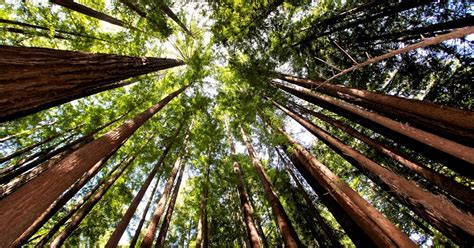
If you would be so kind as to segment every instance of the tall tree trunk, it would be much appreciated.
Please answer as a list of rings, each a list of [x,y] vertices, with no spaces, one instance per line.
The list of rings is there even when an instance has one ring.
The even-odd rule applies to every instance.
[[[147,19],[147,20],[155,25],[155,27],[159,28],[160,26],[155,19],[151,18],[149,18],[147,13],[141,10],[139,7],[129,0],[119,0],[119,2],[120,2],[136,13],[143,18]]]
[[[94,54],[81,52],[54,50],[55,49],[0,46],[0,100],[0,123],[40,111],[66,102],[74,100],[99,90],[106,90],[111,87],[116,87],[115,83],[125,79],[134,77],[156,71],[178,66],[183,64],[181,60],[144,57],[135,57],[107,54]]]
[[[300,98],[329,110],[354,121],[403,144],[427,155],[431,158],[435,158],[444,162],[452,169],[461,173],[462,176],[474,177],[474,172],[471,167],[474,162],[474,149],[443,138],[408,125],[401,123],[347,103],[337,99],[304,89],[297,90],[293,88],[285,86],[281,84],[275,83],[277,87]]]
[[[320,228],[323,233],[322,238],[324,240],[318,240],[323,247],[343,247],[333,230],[320,214],[319,210],[314,206],[313,202],[301,183],[294,173],[290,166],[286,161],[282,154],[280,152],[277,147],[276,150],[278,155],[285,165],[286,170],[295,183],[298,190],[305,200],[307,205],[311,211],[309,212],[317,222],[317,226]]]
[[[159,184],[159,179],[158,177],[154,186],[150,196],[144,210],[141,218],[134,235],[131,241],[129,246],[130,248],[134,248],[135,247],[141,232],[141,230],[145,222],[148,211],[151,206],[152,203],[157,189]]]
[[[125,116],[129,111],[126,112],[126,113],[96,129],[93,131],[76,140],[56,149],[52,150],[52,147],[34,154],[24,159],[19,161],[15,164],[2,170],[2,174],[0,178],[0,183],[8,182],[19,175],[47,161],[51,160],[53,157],[70,149],[78,144],[94,140],[92,136],[104,129],[108,127]],[[71,135],[70,137],[64,140],[66,141],[71,138],[75,135]]]
[[[115,173],[111,175],[104,185],[78,210],[75,215],[71,217],[71,220],[66,226],[51,243],[49,247],[60,247],[64,242],[77,228],[82,221],[93,208],[102,198],[108,190],[114,183],[132,163],[136,157],[135,156],[131,156],[121,164]]]
[[[113,174],[115,172],[124,164],[124,161],[130,159],[130,156],[126,156],[128,157],[119,163],[114,166],[113,167],[110,172],[99,180],[97,184],[72,206],[70,210],[63,216],[57,221],[54,224],[42,238],[36,245],[35,247],[45,247],[51,238],[65,225],[67,221],[71,219],[90,198],[102,187]],[[58,207],[58,210],[66,204],[64,203],[62,204],[53,204],[52,207]],[[73,193],[70,191],[65,194]],[[79,184],[73,185],[75,186]]]
[[[177,198],[182,180],[184,174],[185,166],[182,166],[173,191],[164,219],[160,229],[160,231],[155,244],[155,247],[160,248],[164,247],[164,245],[167,233],[171,219],[174,209],[174,208]]]
[[[88,7],[77,3],[72,0],[51,0],[49,1],[53,3],[69,9],[100,20],[119,26],[126,28],[130,28],[132,27],[128,26],[122,21],[110,16],[103,13],[97,11]],[[136,31],[136,28],[132,28],[135,29]]]
[[[430,132],[435,131],[452,140],[460,140],[464,143],[470,143],[474,146],[474,113],[469,111],[459,109],[418,100],[399,97],[344,86],[319,82],[313,80],[295,77],[281,74],[279,78],[288,82],[313,90],[372,109],[391,117],[399,118],[412,123]]]
[[[182,88],[170,94],[159,102],[132,119],[123,124],[115,129],[108,132],[101,137],[86,145],[71,154],[51,168],[29,182],[7,197],[0,201],[0,223],[4,223],[0,227],[0,246],[8,246],[27,229],[35,219],[69,187],[85,173],[95,164],[111,154],[140,127],[150,118],[189,86],[183,86]]]
[[[444,176],[433,170],[421,164],[413,162],[403,154],[390,146],[380,143],[366,135],[345,124],[344,123],[326,115],[307,109],[292,102],[292,104],[303,111],[336,127],[344,131],[348,134],[362,141],[377,151],[398,162],[402,165],[424,178],[441,189],[455,197],[459,200],[469,205],[474,205],[474,196],[472,190],[465,186],[460,184],[453,180]]]
[[[324,165],[320,162],[281,128],[265,119],[272,127],[277,134],[282,134],[288,141],[282,144],[295,166],[305,178],[344,229],[349,236],[358,247],[416,247],[414,243],[392,223],[379,212]],[[266,118],[262,114],[261,118]]]
[[[192,36],[192,34],[176,15],[164,2],[164,0],[156,0],[161,11],[174,21],[179,26],[185,31],[187,35]]]
[[[198,248],[209,248],[208,233],[207,206],[207,202],[209,187],[209,172],[210,163],[207,164],[205,175],[205,181],[202,186],[201,198],[200,203],[200,217],[198,223],[198,230],[196,238],[195,247]],[[209,155],[208,156],[208,160],[210,160]]]
[[[238,189],[241,206],[241,210],[242,210],[248,237],[251,248],[257,248],[264,247],[260,239],[255,222],[253,215],[253,211],[251,205],[249,201],[249,197],[245,189],[244,182],[244,177],[239,163],[237,162],[235,145],[231,137],[230,131],[228,129],[228,142],[230,146],[231,150],[232,162],[234,172],[236,176],[237,182],[237,189]]]
[[[30,24],[18,21],[9,20],[0,18],[0,23],[3,23],[26,27],[37,29],[50,31],[50,29],[51,28],[42,26]],[[54,32],[60,34],[64,34],[76,36],[91,39],[98,40],[111,43],[115,43],[108,40],[92,36],[82,34],[74,32],[60,30],[54,29]]]
[[[454,240],[461,244],[469,245],[469,241],[474,235],[474,217],[460,210],[444,197],[435,195],[425,191],[414,183],[406,179],[399,176],[371,160],[351,147],[346,145],[298,114],[274,102],[272,103],[279,108],[303,126],[314,135],[361,171],[368,177],[408,206],[410,209],[425,219],[435,227]]]
[[[250,142],[250,141],[242,127],[241,126],[241,131],[242,137],[246,146],[253,165],[259,177],[265,192],[266,197],[270,204],[272,208],[273,213],[277,219],[277,223],[284,241],[286,247],[303,247],[303,246],[297,235],[297,234],[288,217],[276,193],[273,189],[268,177],[263,168],[263,167],[258,159],[255,151]]]
[[[116,227],[114,231],[110,237],[105,247],[116,247],[134,214],[147,190],[149,186],[155,177],[158,171],[161,167],[175,140],[175,137],[177,137],[183,125],[182,123],[181,125],[167,143],[163,152],[158,161],[155,165],[138,192],[132,201],[129,207]]]
[[[166,201],[167,203],[174,182],[179,170],[185,165],[184,161],[184,156],[186,149],[189,136],[189,131],[191,126],[190,124],[188,131],[185,136],[183,144],[180,151],[177,159],[168,179],[162,194],[156,206],[150,221],[147,228],[143,239],[140,248],[147,248],[151,247],[153,243],[153,239],[155,235],[158,224],[165,209]]]

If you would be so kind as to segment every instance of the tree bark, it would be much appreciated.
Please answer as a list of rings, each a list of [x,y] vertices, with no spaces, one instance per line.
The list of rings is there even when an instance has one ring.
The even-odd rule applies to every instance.
[[[160,10],[175,22],[179,26],[185,31],[187,35],[192,36],[192,34],[176,15],[164,2],[163,0],[156,0],[158,3]]]
[[[310,213],[317,222],[318,228],[319,226],[323,233],[322,238],[324,240],[318,240],[318,242],[322,242],[322,247],[343,247],[333,230],[320,214],[319,210],[314,206],[313,202],[301,183],[292,170],[289,165],[285,160],[277,147],[276,150],[278,155],[285,165],[286,170],[295,183],[298,190],[306,201],[306,205],[311,210]]]
[[[167,143],[163,152],[159,159],[141,187],[137,194],[133,199],[129,207],[116,227],[114,231],[110,237],[105,247],[107,248],[116,247],[134,214],[153,179],[154,179],[158,171],[161,167],[175,140],[175,138],[179,133],[183,125],[181,125],[175,133]]]
[[[469,245],[469,241],[474,235],[474,217],[460,210],[444,197],[427,192],[414,183],[406,179],[399,176],[369,159],[369,158],[343,143],[298,114],[274,102],[272,103],[279,108],[303,126],[327,145],[366,175],[368,177],[408,206],[413,211],[426,220],[442,232],[460,244]]]
[[[72,0],[51,0],[49,1],[53,3],[69,9],[100,20],[119,26],[126,28],[129,28],[124,22],[115,18],[105,14],[97,11],[86,6],[76,3]]]
[[[145,222],[146,218],[146,216],[151,205],[156,192],[157,188],[159,184],[159,178],[157,178],[155,185],[153,188],[153,189],[146,205],[141,218],[134,235],[131,241],[129,246],[130,248],[134,248],[135,247],[137,242],[143,226]]]
[[[160,230],[159,234],[156,241],[155,246],[156,248],[160,248],[164,247],[164,245],[167,233],[171,219],[174,209],[177,198],[182,180],[185,168],[186,167],[182,166],[173,191],[167,210],[162,224]]]
[[[209,187],[209,172],[210,163],[207,164],[205,175],[205,181],[202,186],[201,198],[200,203],[200,217],[198,223],[198,230],[196,238],[195,247],[198,248],[208,248],[209,246],[208,233],[207,206],[207,202]],[[208,160],[210,160],[209,155],[208,156]]]
[[[431,132],[435,131],[444,137],[467,144],[474,145],[474,114],[473,112],[413,99],[408,99],[400,97],[377,93],[365,90],[348,87],[341,85],[330,84],[281,74],[279,78],[288,82],[313,90],[375,110],[385,115],[406,121],[412,123],[426,131]]]
[[[81,207],[71,218],[71,220],[66,226],[51,243],[49,246],[53,248],[62,246],[64,242],[77,228],[82,221],[93,208],[102,198],[105,194],[115,182],[132,163],[136,157],[135,156],[131,156],[120,164],[120,165],[115,173],[110,175],[110,177],[101,188],[92,195],[89,200],[85,203]]]
[[[279,229],[280,229],[282,237],[286,247],[303,247],[303,246],[297,235],[297,234],[288,217],[276,193],[273,189],[268,177],[263,168],[263,167],[257,157],[256,153],[251,144],[250,141],[242,127],[241,126],[241,131],[242,137],[246,146],[253,165],[261,181],[266,197],[270,204],[272,208],[273,214],[275,215]]]
[[[449,140],[388,118],[352,105],[347,103],[318,93],[303,89],[299,90],[276,83],[273,84],[279,88],[300,98],[322,107],[354,121],[403,144],[425,154],[429,157],[443,161],[452,169],[461,173],[462,176],[474,177],[474,172],[471,167],[474,162],[474,149]]]
[[[236,176],[237,182],[237,189],[238,189],[241,206],[241,210],[242,210],[248,237],[251,248],[257,248],[264,247],[260,239],[255,222],[253,215],[253,211],[251,205],[249,201],[249,197],[245,189],[244,182],[244,177],[240,166],[236,158],[236,151],[234,143],[231,139],[230,131],[226,131],[228,132],[228,142],[230,146],[231,150],[232,162],[234,172]]]
[[[474,196],[472,190],[465,186],[460,184],[453,180],[444,176],[433,170],[421,164],[413,162],[403,154],[390,146],[380,143],[366,135],[345,124],[344,123],[326,115],[307,109],[293,102],[293,105],[305,112],[334,126],[342,130],[353,137],[362,141],[377,151],[396,161],[407,168],[419,175],[446,192],[450,194],[459,200],[469,205],[474,205]]]
[[[124,83],[116,83],[121,80],[181,65],[184,63],[180,60],[142,57],[135,57],[106,54],[96,54],[40,48],[35,48],[0,46],[0,100],[0,122],[11,120],[30,114],[95,93],[99,90],[102,91],[121,86]]]
[[[153,243],[153,239],[155,235],[158,224],[165,209],[166,202],[167,202],[176,177],[180,168],[184,167],[184,158],[183,158],[186,148],[189,136],[189,132],[187,132],[178,158],[177,159],[168,179],[162,194],[156,206],[150,221],[147,228],[143,239],[140,248],[147,248],[151,247]]]
[[[0,227],[0,246],[8,246],[28,228],[34,220],[70,186],[77,180],[95,164],[111,154],[141,126],[150,118],[189,86],[183,86],[182,88],[170,94],[159,102],[132,119],[123,124],[115,129],[108,132],[101,137],[82,147],[59,162],[51,168],[29,182],[7,197],[0,201],[0,223],[4,223]]]

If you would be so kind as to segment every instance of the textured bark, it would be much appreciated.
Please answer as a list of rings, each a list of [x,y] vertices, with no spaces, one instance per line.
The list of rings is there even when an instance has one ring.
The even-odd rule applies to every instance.
[[[345,124],[344,123],[326,115],[307,109],[299,105],[293,103],[293,105],[305,112],[330,124],[344,131],[348,134],[362,141],[377,151],[396,161],[407,168],[419,175],[446,192],[450,194],[459,200],[468,204],[469,205],[474,205],[474,196],[472,190],[465,186],[460,184],[453,180],[444,176],[433,170],[421,164],[416,163],[412,161],[399,151],[387,145],[380,143],[366,135]]]
[[[288,217],[276,193],[273,189],[271,183],[260,162],[257,157],[256,153],[251,144],[243,128],[241,128],[241,132],[244,142],[246,146],[253,165],[259,177],[265,192],[266,197],[269,202],[273,212],[276,218],[278,227],[279,227],[282,237],[286,247],[303,247],[303,246],[297,235],[297,234]]]
[[[164,247],[164,245],[167,233],[176,202],[180,187],[184,173],[185,168],[186,167],[182,166],[170,200],[163,222],[161,226],[159,234],[156,241],[155,246],[156,248],[160,248]]]
[[[96,54],[40,48],[35,48],[0,46],[0,102],[0,123],[17,118],[95,93],[99,90],[105,90],[121,86],[119,81],[156,71],[181,65],[184,63],[180,60],[103,54]]]
[[[147,248],[151,247],[153,243],[153,239],[155,235],[158,224],[165,209],[166,201],[167,203],[174,182],[179,170],[184,167],[183,154],[186,149],[187,144],[189,136],[189,133],[187,133],[184,140],[179,156],[177,159],[168,179],[162,194],[156,206],[150,221],[147,228],[143,239],[140,247]]]
[[[50,2],[80,13],[112,24],[127,28],[127,27],[124,22],[115,18],[105,14],[97,11],[86,6],[76,3],[72,0],[50,0]]]
[[[4,19],[0,18],[0,23],[10,24],[19,26],[37,29],[50,31],[50,28],[37,25],[30,24],[22,22]],[[76,36],[85,38],[98,40],[107,42],[112,43],[111,41],[92,36],[80,34],[80,33],[66,31],[54,29],[54,32],[60,34],[64,34]]]
[[[90,198],[71,218],[71,220],[66,226],[51,243],[49,247],[60,247],[64,242],[77,228],[82,221],[93,208],[102,198],[105,194],[115,182],[132,163],[136,157],[135,156],[131,156],[122,163],[114,174],[111,174],[110,177],[101,188],[94,193]]]
[[[362,247],[372,247],[376,246],[381,247],[416,247],[414,243],[394,225],[372,206],[325,166],[315,158],[292,138],[280,128],[275,128],[278,132],[282,134],[287,138],[289,143],[283,146],[289,149],[290,144],[294,152],[288,154],[298,169],[324,202],[329,209],[335,216],[344,228],[346,232],[356,245]],[[333,206],[338,205],[346,215],[352,222],[347,223],[347,219],[342,219],[339,210]]]
[[[328,84],[308,79],[299,78],[287,75],[280,75],[279,78],[288,82],[344,100],[379,112],[389,117],[411,123],[418,127],[423,129],[428,132],[435,133],[451,140],[474,146],[474,114],[473,112],[413,99],[408,99],[400,97],[387,95],[349,87],[341,85]]]
[[[253,215],[253,211],[251,205],[249,201],[249,197],[245,189],[244,182],[244,177],[240,166],[236,158],[236,151],[234,143],[232,142],[230,132],[228,132],[228,141],[231,149],[232,161],[233,169],[236,176],[237,182],[237,187],[239,194],[240,202],[244,220],[250,245],[253,248],[258,248],[263,247],[262,243],[259,236],[256,225]]]
[[[95,164],[112,153],[142,125],[169,102],[189,86],[183,86],[182,88],[170,94],[159,102],[132,119],[123,124],[115,129],[108,132],[101,137],[86,145],[74,152],[40,175],[23,186],[0,202],[0,222],[3,223],[0,227],[0,246],[8,246],[27,229],[35,219],[69,187],[85,173]]]
[[[324,235],[320,235],[323,240],[318,239],[318,243],[322,244],[322,246],[327,247],[343,247],[333,230],[320,214],[319,210],[314,206],[313,202],[301,183],[294,173],[285,159],[280,152],[277,147],[276,150],[278,155],[285,165],[286,169],[290,176],[296,184],[298,190],[305,200],[307,205],[311,211],[309,212],[317,222],[317,226],[320,228]]]
[[[300,115],[274,102],[272,103],[279,108],[303,126],[319,139],[365,174],[368,177],[397,198],[400,202],[404,203],[413,211],[426,220],[442,232],[460,244],[469,245],[469,241],[474,235],[474,219],[471,215],[460,210],[444,197],[435,195],[424,190],[414,183],[406,179],[399,176],[376,163],[354,149],[335,138]]]
[[[474,172],[472,169],[472,163],[474,163],[474,149],[446,139],[405,124],[395,121],[391,119],[344,102],[321,94],[304,89],[299,90],[276,83],[274,85],[291,94],[341,115],[369,128],[413,149],[427,155],[428,157],[437,159],[445,162],[448,167],[461,173],[462,176],[474,177]]]
[[[136,195],[133,199],[130,205],[120,221],[117,225],[114,231],[110,237],[105,247],[116,247],[134,214],[147,190],[149,186],[155,177],[158,171],[161,167],[175,140],[175,138],[179,133],[182,127],[182,124],[175,133],[167,143],[164,150],[162,154]]]
[[[154,186],[150,196],[144,210],[141,218],[134,235],[131,241],[129,246],[130,248],[134,248],[135,247],[137,242],[143,226],[145,222],[148,211],[152,203],[157,189],[159,184],[159,179],[158,177]]]

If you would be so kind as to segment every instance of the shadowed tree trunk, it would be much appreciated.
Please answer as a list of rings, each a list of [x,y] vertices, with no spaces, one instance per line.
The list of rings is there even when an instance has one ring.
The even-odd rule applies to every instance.
[[[414,183],[406,179],[399,176],[371,160],[351,147],[346,145],[298,114],[280,105],[273,101],[273,104],[283,111],[303,126],[319,139],[365,174],[368,177],[408,206],[410,209],[426,220],[449,237],[461,244],[469,245],[470,238],[474,236],[474,217],[460,210],[445,198],[423,190]]]
[[[286,247],[303,247],[303,246],[297,235],[297,234],[288,217],[276,193],[273,189],[268,177],[263,168],[263,167],[257,157],[256,153],[251,144],[250,141],[242,127],[241,126],[241,131],[242,137],[246,146],[253,165],[259,177],[265,192],[266,197],[269,202],[275,217]]]
[[[129,246],[130,248],[134,248],[135,247],[137,242],[143,226],[146,220],[146,216],[150,207],[152,203],[158,187],[159,183],[159,179],[158,177],[154,186],[150,196],[144,210],[141,218],[134,235],[131,241]]]
[[[183,86],[182,88],[170,94],[159,102],[132,119],[123,124],[115,129],[108,132],[101,137],[82,147],[59,162],[51,168],[29,182],[5,198],[0,203],[0,222],[3,223],[0,227],[0,246],[8,246],[27,229],[36,218],[47,209],[49,205],[55,201],[61,194],[85,173],[95,164],[111,154],[140,127],[150,118],[189,86]],[[59,178],[60,180],[51,181]]]
[[[94,54],[81,52],[54,50],[55,49],[0,46],[0,100],[0,123],[40,111],[93,93],[99,90],[105,90],[124,84],[118,81],[177,66],[184,64],[181,60],[144,57],[135,57],[106,54]]]
[[[435,132],[451,140],[460,141],[474,145],[474,112],[473,112],[413,99],[409,99],[348,87],[341,85],[330,84],[281,74],[279,78],[288,82],[338,98],[359,105],[378,111],[385,115],[410,122],[429,132]]]
[[[457,198],[457,199],[470,205],[474,205],[474,195],[471,189],[454,181],[421,164],[413,162],[400,152],[393,148],[378,142],[377,141],[347,125],[342,122],[322,114],[305,108],[292,102],[292,104],[303,111],[332,125],[344,131],[348,134],[364,142],[375,150],[400,163],[414,172],[453,196]]]
[[[186,35],[192,36],[192,34],[176,15],[164,2],[164,0],[156,0],[161,11],[174,21],[179,26],[188,34]]]
[[[51,0],[49,1],[53,3],[74,11],[78,12],[91,17],[119,26],[126,28],[128,28],[137,29],[132,27],[127,26],[124,22],[115,18],[105,14],[97,11],[88,7],[77,3],[72,0]]]
[[[153,243],[153,239],[155,235],[158,224],[165,209],[166,202],[167,202],[171,192],[174,182],[179,170],[183,168],[185,164],[183,160],[184,160],[185,153],[189,136],[189,129],[185,136],[184,141],[179,153],[179,157],[177,159],[168,179],[162,194],[156,206],[150,221],[147,228],[140,247],[143,248],[147,248],[151,247]],[[189,128],[193,125],[191,124]]]
[[[236,157],[236,151],[234,143],[231,138],[230,130],[228,132],[228,142],[230,146],[231,150],[232,162],[234,172],[236,176],[237,182],[237,187],[239,194],[240,202],[244,220],[250,245],[253,248],[258,248],[263,247],[262,243],[259,236],[253,215],[253,211],[251,205],[249,201],[249,197],[245,189],[244,182],[244,177],[239,164]]]
[[[94,193],[82,207],[72,216],[70,221],[66,226],[51,243],[49,247],[60,247],[64,242],[77,228],[82,221],[93,208],[102,198],[105,194],[115,182],[132,163],[137,156],[132,156],[122,162],[117,171],[110,175],[110,177],[100,189]]]
[[[208,233],[207,206],[207,202],[209,187],[209,171],[210,163],[209,161],[206,168],[205,177],[205,181],[202,186],[202,190],[200,204],[200,216],[198,224],[198,232],[196,238],[196,242],[195,247],[198,248],[208,248],[209,246]],[[208,161],[210,160],[209,154],[208,156]]]
[[[333,230],[320,214],[319,210],[314,206],[313,202],[301,183],[294,173],[290,166],[280,152],[278,148],[274,148],[276,149],[278,155],[285,165],[286,170],[296,184],[298,190],[306,201],[306,206],[308,206],[311,211],[310,213],[317,222],[317,226],[321,229],[323,235],[319,235],[325,240],[318,240],[318,243],[322,244],[325,247],[343,247]]]
[[[147,190],[149,186],[155,177],[158,171],[161,167],[166,157],[175,141],[175,137],[177,137],[183,125],[182,123],[181,125],[167,143],[163,152],[158,161],[155,165],[136,195],[133,199],[129,207],[116,227],[114,231],[110,237],[105,247],[116,247],[134,214]]]
[[[308,182],[344,229],[348,235],[358,247],[416,247],[414,243],[392,223],[338,177],[299,144],[281,128],[270,122],[261,115],[277,134],[283,135],[287,141],[282,144],[293,163],[303,176]]]
[[[279,88],[302,99],[327,109],[367,127],[417,151],[422,152],[431,158],[435,158],[444,162],[448,167],[461,173],[462,176],[474,177],[474,171],[471,167],[474,162],[474,149],[413,127],[355,106],[334,98],[304,89],[296,89],[276,83],[273,84]]]
[[[164,247],[164,245],[167,233],[171,219],[174,209],[174,208],[177,198],[182,180],[184,173],[185,168],[186,167],[182,166],[173,191],[167,210],[156,241],[155,246],[156,248],[160,248]]]

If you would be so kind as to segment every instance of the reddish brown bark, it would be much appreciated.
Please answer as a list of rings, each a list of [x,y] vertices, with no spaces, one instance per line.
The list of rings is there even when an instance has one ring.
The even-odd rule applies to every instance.
[[[135,159],[135,156],[131,156],[123,162],[115,172],[110,177],[100,189],[96,192],[90,198],[71,218],[71,220],[66,226],[51,243],[49,247],[60,247],[64,242],[77,228],[82,221],[93,208],[102,198],[105,194],[115,182],[123,173]]]
[[[292,169],[280,152],[278,148],[276,150],[278,155],[285,165],[286,170],[295,183],[298,190],[306,201],[305,205],[309,207],[310,213],[317,222],[317,226],[321,228],[323,232],[322,238],[320,238],[324,240],[318,240],[318,244],[319,242],[322,246],[331,247],[344,247],[339,241],[335,234],[333,229],[329,225],[320,214],[319,210],[314,206],[313,202],[301,183],[294,173]]]
[[[413,99],[409,99],[377,93],[365,90],[348,87],[341,85],[331,84],[281,74],[279,78],[286,81],[306,88],[324,93],[340,99],[378,111],[391,117],[400,118],[405,121],[410,122],[430,132],[436,131],[444,136],[457,141],[461,135],[463,142],[474,144],[474,114],[473,112]]]
[[[276,219],[279,228],[284,242],[286,247],[303,247],[303,246],[297,235],[297,234],[288,217],[276,193],[273,189],[271,183],[260,162],[257,158],[256,153],[251,144],[243,128],[241,128],[241,132],[243,140],[246,146],[253,165],[259,177],[265,192],[266,197],[269,202]]]
[[[170,200],[163,222],[161,226],[159,234],[156,241],[155,246],[156,248],[160,248],[164,247],[164,245],[167,233],[176,202],[180,187],[184,173],[185,168],[184,165],[181,169]]]
[[[112,24],[127,28],[127,27],[124,22],[115,18],[105,14],[97,11],[88,7],[77,3],[72,0],[50,0],[50,2],[80,13]]]
[[[356,245],[363,247],[369,246],[388,247],[416,247],[414,243],[392,223],[379,212],[318,160],[300,145],[290,136],[280,128],[272,125],[273,129],[278,133],[283,135],[289,142],[282,145],[288,150],[291,146],[292,151],[289,155],[295,165],[308,182],[318,194],[332,213],[344,228],[346,232]],[[348,217],[348,219],[344,219],[340,217]]]
[[[395,121],[391,119],[355,106],[334,98],[304,89],[296,89],[275,83],[276,86],[289,93],[341,115],[357,122],[389,137],[417,151],[422,152],[431,158],[435,158],[444,161],[450,168],[459,172],[464,176],[474,177],[474,170],[471,169],[474,162],[474,149],[446,139],[405,124]]]
[[[279,108],[303,126],[314,135],[356,167],[371,179],[408,206],[413,211],[425,219],[434,226],[445,234],[459,243],[463,243],[470,239],[474,234],[474,217],[460,210],[444,197],[432,194],[424,190],[414,183],[406,179],[399,176],[369,159],[364,155],[335,138],[306,119],[298,114],[274,102],[272,103]]]
[[[245,189],[244,184],[244,178],[238,161],[237,163],[235,146],[231,139],[230,132],[228,135],[228,141],[231,149],[232,161],[233,169],[236,176],[237,182],[237,189],[238,189],[242,213],[243,211],[243,216],[248,236],[250,245],[253,248],[258,248],[263,247],[262,243],[259,236],[256,225],[253,215],[253,211],[251,205],[249,201],[249,197]]]
[[[474,194],[469,188],[454,181],[421,164],[416,163],[412,161],[403,154],[390,146],[380,143],[366,135],[345,124],[344,123],[326,115],[313,111],[293,103],[298,108],[305,112],[330,124],[344,131],[348,134],[364,142],[377,151],[398,162],[402,165],[406,167],[427,180],[458,199],[470,205],[474,205]]]
[[[162,194],[156,206],[150,221],[147,228],[143,239],[140,248],[146,248],[151,247],[153,243],[153,239],[156,233],[157,226],[165,209],[165,206],[170,194],[174,182],[179,170],[185,165],[183,159],[183,154],[186,149],[188,138],[188,134],[187,132],[184,142],[183,146],[181,148],[180,154],[176,161],[168,179]]]
[[[133,199],[129,207],[116,227],[114,231],[110,237],[105,247],[116,247],[119,241],[127,227],[134,214],[153,179],[154,179],[158,171],[161,167],[175,140],[175,138],[179,133],[182,127],[182,124],[175,133],[175,134],[167,144],[162,154],[143,184],[140,189],[136,195]]]
[[[183,64],[181,60],[141,57],[135,57],[106,54],[96,54],[40,48],[35,48],[0,46],[0,102],[0,123],[40,111],[50,107],[101,91],[123,85],[118,81]]]
[[[189,86],[183,86],[182,88],[170,94],[159,102],[132,119],[123,124],[115,129],[108,132],[101,137],[82,147],[59,162],[51,168],[32,180],[4,199],[0,203],[0,223],[4,223],[0,227],[0,246],[8,246],[27,229],[35,219],[69,187],[94,165],[112,153],[142,125],[169,102]]]
[[[159,177],[158,177],[152,191],[144,210],[141,218],[134,235],[131,241],[129,246],[130,248],[134,248],[137,242],[143,226],[145,222],[146,218],[146,216],[151,205],[157,189],[158,187],[159,181]]]

